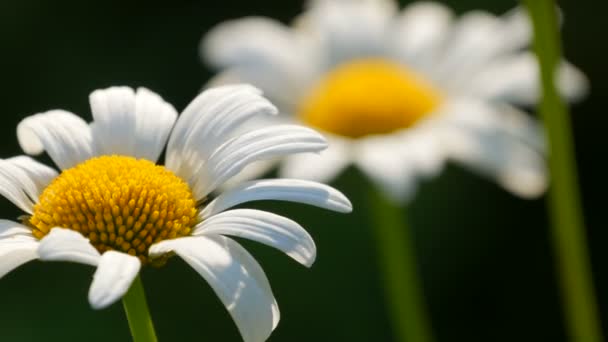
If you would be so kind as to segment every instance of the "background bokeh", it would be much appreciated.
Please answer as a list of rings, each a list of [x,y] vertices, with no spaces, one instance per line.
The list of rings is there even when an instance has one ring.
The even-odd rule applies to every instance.
[[[212,73],[199,60],[198,45],[202,34],[221,20],[249,15],[271,16],[286,22],[301,11],[302,1],[266,0],[225,0],[213,3],[207,1],[63,0],[0,0],[1,138],[0,159],[21,153],[15,137],[15,126],[25,115],[56,108],[68,109],[89,119],[88,94],[95,89],[113,85],[147,86],[182,110]],[[452,164],[438,179],[425,183],[408,213],[415,229],[416,251],[438,341],[565,341],[545,208],[546,198],[528,201],[511,196],[498,187]],[[282,311],[282,320],[270,341],[391,341],[392,335],[387,321],[368,219],[364,178],[352,169],[332,185],[346,192],[356,207],[352,215],[342,215],[300,205],[268,203],[257,205],[297,220],[311,232],[318,246],[318,259],[312,269],[306,269],[273,249],[245,242],[267,272]],[[0,341],[129,341],[129,333],[120,302],[103,311],[91,311],[86,299],[93,268],[77,264],[32,262],[0,279]],[[590,76],[593,88],[589,99],[573,108],[575,136],[584,204],[600,306],[608,314],[608,272],[606,268],[605,195],[607,188],[605,158],[605,102],[607,73],[604,42],[606,1],[561,1],[566,56]],[[158,334],[162,341],[240,341],[233,322],[207,284],[181,260],[175,258],[163,269],[144,269],[143,278]],[[479,7],[499,14],[516,5],[512,0],[445,1],[459,12]],[[0,217],[15,219],[21,212],[3,197],[0,201]]]

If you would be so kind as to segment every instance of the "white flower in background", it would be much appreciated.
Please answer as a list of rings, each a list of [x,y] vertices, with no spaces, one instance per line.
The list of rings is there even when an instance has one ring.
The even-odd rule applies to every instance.
[[[89,301],[95,309],[103,308],[122,298],[143,264],[162,265],[172,253],[179,255],[208,282],[229,311],[245,341],[264,341],[278,324],[279,311],[268,281],[261,267],[249,253],[228,236],[247,238],[276,248],[308,267],[315,261],[316,249],[310,235],[294,221],[265,211],[231,208],[244,202],[260,200],[281,200],[305,203],[341,212],[349,212],[352,208],[348,199],[335,189],[315,182],[289,179],[271,179],[246,182],[210,200],[210,193],[253,161],[303,152],[317,152],[327,147],[324,138],[311,129],[291,125],[275,126],[235,135],[235,129],[253,116],[275,114],[277,109],[253,87],[240,85],[214,88],[199,95],[178,118],[175,109],[150,90],[116,87],[94,91],[90,96],[93,118],[91,125],[67,111],[55,110],[25,118],[17,127],[19,143],[27,154],[38,154],[45,151],[60,169],[61,173],[26,156],[0,160],[0,193],[29,215],[22,217],[22,223],[0,219],[0,277],[22,264],[34,259],[49,261],[71,261],[95,266],[96,270],[89,294]],[[155,164],[167,142],[165,167]]]
[[[502,16],[480,11],[469,12],[458,18],[445,6],[432,2],[413,3],[400,12],[394,2],[377,0],[316,0],[296,21],[292,28],[268,18],[252,17],[222,23],[207,35],[201,45],[203,55],[213,66],[224,69],[212,83],[248,82],[260,87],[280,108],[282,121],[297,121],[321,130],[328,136],[329,149],[318,155],[291,156],[282,160],[280,172],[283,176],[329,181],[350,164],[356,165],[395,200],[408,200],[414,192],[418,178],[436,176],[447,160],[453,160],[491,177],[508,190],[525,198],[541,195],[547,187],[542,131],[538,123],[512,105],[530,106],[537,102],[539,95],[538,71],[534,55],[527,49],[531,40],[531,27],[526,13],[518,8]],[[587,91],[587,80],[576,68],[564,61],[559,70],[559,90],[570,100],[580,99]],[[259,174],[269,167],[270,163],[257,163],[248,173]]]

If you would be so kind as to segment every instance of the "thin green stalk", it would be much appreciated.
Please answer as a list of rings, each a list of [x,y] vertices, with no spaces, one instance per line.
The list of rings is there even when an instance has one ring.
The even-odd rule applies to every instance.
[[[554,248],[557,255],[565,313],[568,323],[569,333],[572,340],[590,342],[602,340],[597,307],[588,252],[576,173],[573,143],[569,113],[555,86],[555,74],[561,58],[561,51],[557,18],[557,10],[553,0],[524,0],[533,21],[535,37],[534,46],[540,65],[543,93],[540,111],[546,129],[550,152],[549,165],[552,181],[549,196],[550,205],[549,209],[552,223]]]
[[[123,298],[123,304],[133,339],[134,342],[156,342],[157,340],[152,321],[148,308],[145,296],[143,285],[139,275],[137,275],[130,288]]]
[[[374,233],[377,246],[378,259],[383,281],[387,303],[389,309],[396,340],[411,342],[429,342],[433,340],[417,271],[410,229],[405,222],[405,210],[401,207],[394,204],[373,188],[369,198],[372,211],[373,225],[372,229]]]

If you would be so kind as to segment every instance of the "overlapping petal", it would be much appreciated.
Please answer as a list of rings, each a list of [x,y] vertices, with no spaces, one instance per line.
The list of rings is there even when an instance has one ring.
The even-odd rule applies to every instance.
[[[0,159],[0,194],[9,200],[25,212],[32,214],[34,204],[43,190],[57,174],[54,170],[28,157],[22,156],[5,159]]]
[[[166,167],[185,180],[192,182],[194,178],[199,176],[197,173],[208,160],[213,152],[230,137],[234,134],[235,130],[246,121],[257,115],[270,114],[276,114],[277,110],[270,102],[262,97],[260,91],[253,87],[245,85],[236,85],[213,88],[202,93],[190,103],[182,113],[170,137],[167,148]]]
[[[309,9],[299,20],[304,29],[314,35],[320,43],[319,52],[324,57],[321,61],[324,67],[331,67],[349,59],[381,55],[386,52],[385,38],[391,23],[390,19],[395,15],[397,9],[393,1],[377,0],[346,1],[341,0],[318,0],[313,2]]]
[[[317,152],[326,148],[326,141],[320,134],[308,128],[294,125],[278,125],[249,132],[229,140],[216,149],[206,162],[196,171],[193,186],[194,197],[199,199],[204,197],[219,186],[241,171],[248,165],[253,162],[287,156],[295,153],[312,152]]]
[[[205,220],[194,229],[193,235],[226,235],[244,238],[256,241],[273,247],[282,251],[297,261],[306,266],[310,267],[314,261],[316,256],[316,248],[311,236],[300,225],[293,221],[284,217],[264,211],[248,209],[236,209],[220,213]]]
[[[67,261],[97,266],[99,262],[100,256],[99,252],[92,246],[86,238],[79,233],[73,230],[61,228],[53,228],[45,237],[41,239],[38,248],[38,253],[41,260],[48,261]]]
[[[136,93],[131,87],[110,87],[110,88],[93,91],[90,96],[90,103],[94,121],[91,125],[92,133],[96,149],[98,154],[114,154],[131,156],[156,161],[163,149],[177,115],[175,109],[156,94],[144,88],[139,88]]]
[[[440,55],[442,45],[449,33],[452,23],[453,14],[451,10],[442,4],[434,2],[416,2],[407,6],[396,19],[391,31],[389,41],[389,50],[395,58],[407,64],[424,71],[433,72],[436,60]]]

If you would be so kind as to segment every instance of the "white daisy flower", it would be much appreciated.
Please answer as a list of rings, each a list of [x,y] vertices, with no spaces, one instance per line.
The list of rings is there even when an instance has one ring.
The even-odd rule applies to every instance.
[[[282,161],[280,172],[282,176],[327,181],[335,177],[350,164],[356,165],[393,199],[402,201],[411,198],[418,179],[437,175],[447,160],[453,160],[490,177],[511,192],[524,197],[541,195],[547,187],[542,131],[536,121],[512,105],[535,105],[539,96],[538,70],[533,54],[527,50],[532,34],[527,14],[519,8],[500,16],[480,11],[469,12],[458,18],[446,6],[433,2],[412,3],[400,12],[393,1],[371,0],[317,0],[289,27],[268,18],[252,17],[222,23],[208,34],[201,44],[202,54],[213,66],[225,69],[213,82],[227,83],[244,81],[258,86],[279,105],[283,121],[298,121],[327,133],[330,148],[319,155],[289,156]],[[587,81],[582,73],[564,60],[559,70],[559,89],[569,100],[577,100],[587,92]],[[271,164],[265,162],[248,171],[253,174],[261,172]]]
[[[162,265],[171,254],[179,255],[207,281],[229,311],[245,341],[264,341],[279,321],[279,310],[265,274],[254,258],[229,236],[251,239],[279,249],[303,265],[310,266],[315,261],[316,247],[310,235],[293,220],[264,211],[231,208],[245,202],[260,200],[280,200],[304,203],[340,212],[350,212],[352,208],[348,199],[335,189],[315,182],[289,179],[270,179],[246,182],[211,199],[209,194],[252,162],[303,152],[318,152],[326,147],[326,140],[314,130],[292,125],[274,126],[235,136],[235,129],[256,115],[276,114],[276,108],[254,87],[241,85],[214,88],[203,92],[178,117],[174,108],[155,93],[143,88],[116,87],[94,91],[90,96],[93,122],[89,124],[74,114],[61,110],[53,110],[26,118],[16,127],[19,142],[26,154],[39,154],[45,151],[60,169],[60,173],[26,156],[21,156],[0,160],[0,193],[26,213],[20,222],[0,219],[0,277],[30,260],[79,262],[97,267],[89,293],[90,304],[96,309],[104,308],[122,297],[143,265]],[[165,166],[155,164],[167,142]]]

